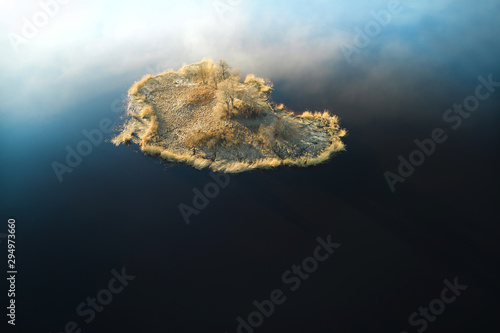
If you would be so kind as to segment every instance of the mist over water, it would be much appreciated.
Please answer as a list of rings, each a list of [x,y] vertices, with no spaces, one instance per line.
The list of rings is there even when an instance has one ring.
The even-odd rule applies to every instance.
[[[498,1],[406,1],[373,38],[348,59],[343,49],[356,46],[356,26],[363,30],[375,19],[372,12],[388,11],[389,1],[240,1],[218,12],[215,1],[151,2],[141,5],[134,1],[74,1],[60,7],[48,23],[16,51],[9,34],[22,36],[24,17],[30,21],[41,8],[37,1],[23,1],[23,5],[0,4],[0,143],[1,216],[16,216],[20,241],[18,253],[24,274],[19,279],[19,322],[30,330],[61,331],[68,320],[80,321],[74,307],[108,283],[111,269],[124,267],[138,278],[92,323],[81,327],[92,333],[112,327],[120,331],[236,332],[237,318],[253,311],[252,300],[264,300],[274,288],[282,288],[281,273],[311,254],[317,237],[329,235],[342,245],[333,256],[259,328],[259,332],[320,332],[410,331],[408,316],[438,295],[444,278],[459,276],[471,288],[432,325],[433,332],[497,326],[493,315],[498,267],[492,264],[498,250],[495,217],[497,210],[500,87],[454,131],[443,119],[444,112],[474,93],[480,76],[500,82],[499,7]],[[309,168],[283,168],[273,171],[257,171],[231,176],[229,185],[187,226],[177,208],[180,203],[192,204],[193,188],[201,189],[212,180],[209,171],[198,171],[183,165],[169,165],[143,155],[137,147],[112,146],[110,132],[60,183],[51,165],[55,161],[65,163],[68,146],[74,150],[85,137],[82,131],[96,129],[104,118],[120,125],[122,112],[118,108],[128,88],[145,73],[154,74],[205,58],[225,59],[242,72],[268,78],[275,84],[272,99],[296,111],[328,109],[341,118],[341,126],[349,130],[347,149],[325,165]],[[443,128],[448,139],[392,193],[383,172],[397,172],[399,154],[407,158],[416,147],[414,140],[430,138],[434,128]],[[472,303],[477,309],[467,318]]]

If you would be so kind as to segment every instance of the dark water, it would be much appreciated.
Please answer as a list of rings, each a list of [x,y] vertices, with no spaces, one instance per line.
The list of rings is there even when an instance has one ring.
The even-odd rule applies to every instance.
[[[180,203],[192,204],[193,188],[201,189],[212,180],[208,171],[198,171],[182,165],[166,166],[139,153],[137,147],[116,147],[103,142],[60,184],[51,167],[52,160],[64,161],[66,142],[74,146],[83,138],[79,129],[90,128],[104,117],[118,118],[106,108],[107,96],[91,102],[68,115],[43,121],[5,123],[2,127],[3,136],[15,144],[1,146],[6,160],[2,161],[2,213],[17,220],[19,276],[18,320],[25,331],[62,331],[66,322],[74,319],[86,332],[123,331],[231,332],[236,330],[236,318],[254,311],[252,300],[265,300],[273,289],[287,290],[280,276],[291,266],[312,255],[316,238],[331,235],[333,241],[343,245],[295,291],[286,293],[287,299],[259,329],[263,332],[379,332],[406,329],[409,315],[438,296],[443,287],[442,280],[457,277],[469,287],[431,327],[433,332],[486,331],[486,327],[498,327],[498,256],[496,209],[498,182],[498,134],[496,130],[498,98],[488,101],[458,132],[450,132],[450,138],[392,194],[383,177],[386,168],[397,168],[396,155],[412,152],[414,139],[427,137],[432,129],[442,125],[438,116],[413,124],[384,119],[361,125],[349,120],[357,105],[338,107],[350,133],[346,140],[347,150],[327,164],[306,169],[283,168],[267,172],[257,171],[231,176],[229,185],[186,225],[177,207]],[[74,311],[78,304],[108,285],[112,269],[122,269],[136,277],[88,326]],[[459,95],[433,99],[436,104],[459,100]],[[293,99],[294,93],[277,89],[282,100]],[[419,112],[413,105],[401,105],[403,112],[411,114]],[[84,110],[102,110],[82,117]]]
[[[446,279],[468,286],[433,322],[429,321],[426,332],[495,332],[500,329],[499,312],[498,174],[500,86],[455,130],[442,119],[445,111],[474,93],[480,75],[500,81],[497,46],[486,43],[497,39],[484,37],[486,42],[469,41],[475,48],[462,45],[457,51],[439,43],[421,46],[435,53],[412,55],[408,60],[378,52],[377,44],[360,54],[354,64],[323,68],[318,86],[295,84],[296,76],[271,78],[275,84],[274,99],[297,111],[332,109],[349,133],[345,140],[348,149],[326,164],[308,168],[280,168],[274,171],[254,171],[230,176],[229,184],[186,224],[177,206],[182,203],[192,206],[193,189],[202,189],[213,180],[208,170],[199,171],[183,165],[168,165],[143,155],[136,147],[115,147],[108,142],[101,143],[59,182],[50,164],[54,161],[64,162],[67,146],[74,148],[85,138],[81,131],[95,129],[104,117],[118,125],[120,115],[109,107],[137,77],[136,73],[126,73],[122,88],[110,92],[94,94],[63,112],[41,117],[4,116],[0,124],[1,194],[2,233],[6,233],[6,219],[16,218],[18,277],[16,332],[63,332],[67,322],[75,321],[83,332],[236,332],[238,316],[245,318],[256,309],[252,302],[269,299],[272,290],[282,289],[286,298],[254,332],[416,332],[422,325],[410,326],[408,317],[440,296]],[[397,173],[399,154],[407,158],[416,147],[414,140],[428,139],[435,128],[442,128],[448,138],[392,193],[383,175],[387,170]],[[281,274],[313,254],[318,237],[327,238],[342,245],[292,292]],[[95,297],[123,267],[134,278],[88,325],[76,312],[77,306],[89,297]],[[314,83],[316,73],[300,79]],[[2,253],[6,253],[6,239],[1,239]],[[489,54],[478,46],[492,47]]]

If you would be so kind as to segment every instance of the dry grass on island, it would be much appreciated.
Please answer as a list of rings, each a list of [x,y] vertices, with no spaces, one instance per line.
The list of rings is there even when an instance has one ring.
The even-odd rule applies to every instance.
[[[337,152],[345,149],[341,139],[347,132],[338,125],[338,117],[331,115],[327,112],[305,112],[298,116],[286,109],[283,104],[277,105],[269,101],[273,85],[267,80],[248,74],[242,83],[238,69],[234,70],[223,60],[219,60],[216,65],[212,60],[204,60],[200,62],[183,66],[178,72],[170,71],[153,76],[147,75],[133,85],[128,92],[127,118],[119,133],[112,141],[115,145],[135,143],[140,145],[141,150],[146,154],[160,157],[167,161],[186,163],[198,169],[209,167],[214,171],[229,172],[235,173],[258,168],[268,169],[282,165],[293,166],[309,166],[324,162]]]

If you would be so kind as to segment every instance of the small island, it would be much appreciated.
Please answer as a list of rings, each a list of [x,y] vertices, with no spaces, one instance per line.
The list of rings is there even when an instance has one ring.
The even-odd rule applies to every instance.
[[[341,138],[346,135],[346,130],[339,127],[338,117],[327,112],[304,112],[298,116],[282,104],[271,103],[272,82],[250,74],[242,81],[238,70],[234,69],[223,59],[215,63],[208,58],[200,62],[184,66],[176,72],[170,71],[153,76],[147,75],[132,85],[128,92],[128,102],[125,121],[112,141],[114,145],[136,143],[145,154],[159,157],[169,162],[185,163],[198,169],[209,168],[217,172],[237,173],[258,168],[267,169],[282,166],[309,166],[321,163],[345,148]]]

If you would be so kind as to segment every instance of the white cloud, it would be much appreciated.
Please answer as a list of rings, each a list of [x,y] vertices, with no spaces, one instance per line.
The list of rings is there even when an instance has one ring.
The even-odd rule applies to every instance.
[[[354,71],[365,70],[364,81],[356,84],[368,87],[379,79],[384,72],[369,70],[373,62],[383,64],[382,70],[390,70],[404,64],[422,64],[427,52],[434,52],[433,59],[446,59],[450,57],[446,42],[459,49],[471,48],[487,60],[486,50],[495,25],[482,24],[485,16],[499,10],[491,4],[468,4],[458,1],[444,0],[429,2],[412,1],[405,11],[393,19],[369,47],[358,56],[354,64],[346,64],[339,45],[353,40],[353,26],[362,26],[371,19],[370,12],[386,8],[389,1],[313,1],[309,2],[277,1],[243,1],[230,12],[227,19],[221,21],[211,1],[150,1],[146,3],[130,0],[102,2],[81,0],[62,6],[46,27],[40,28],[39,34],[22,47],[20,53],[14,53],[7,37],[8,32],[21,33],[23,17],[32,17],[40,8],[37,1],[3,2],[1,16],[7,18],[0,27],[0,46],[5,52],[0,53],[0,95],[0,109],[4,112],[30,112],[34,107],[52,112],[64,111],[66,104],[87,99],[89,95],[115,90],[124,85],[123,80],[137,78],[149,68],[178,68],[184,63],[197,61],[204,57],[223,58],[246,73],[250,72],[277,80],[288,80],[290,86],[298,79],[307,80],[306,91],[319,91],[337,72],[341,77],[348,66],[358,66]],[[460,36],[470,44],[455,44]],[[461,24],[467,24],[459,36],[457,30]],[[438,38],[445,38],[446,44]]]

